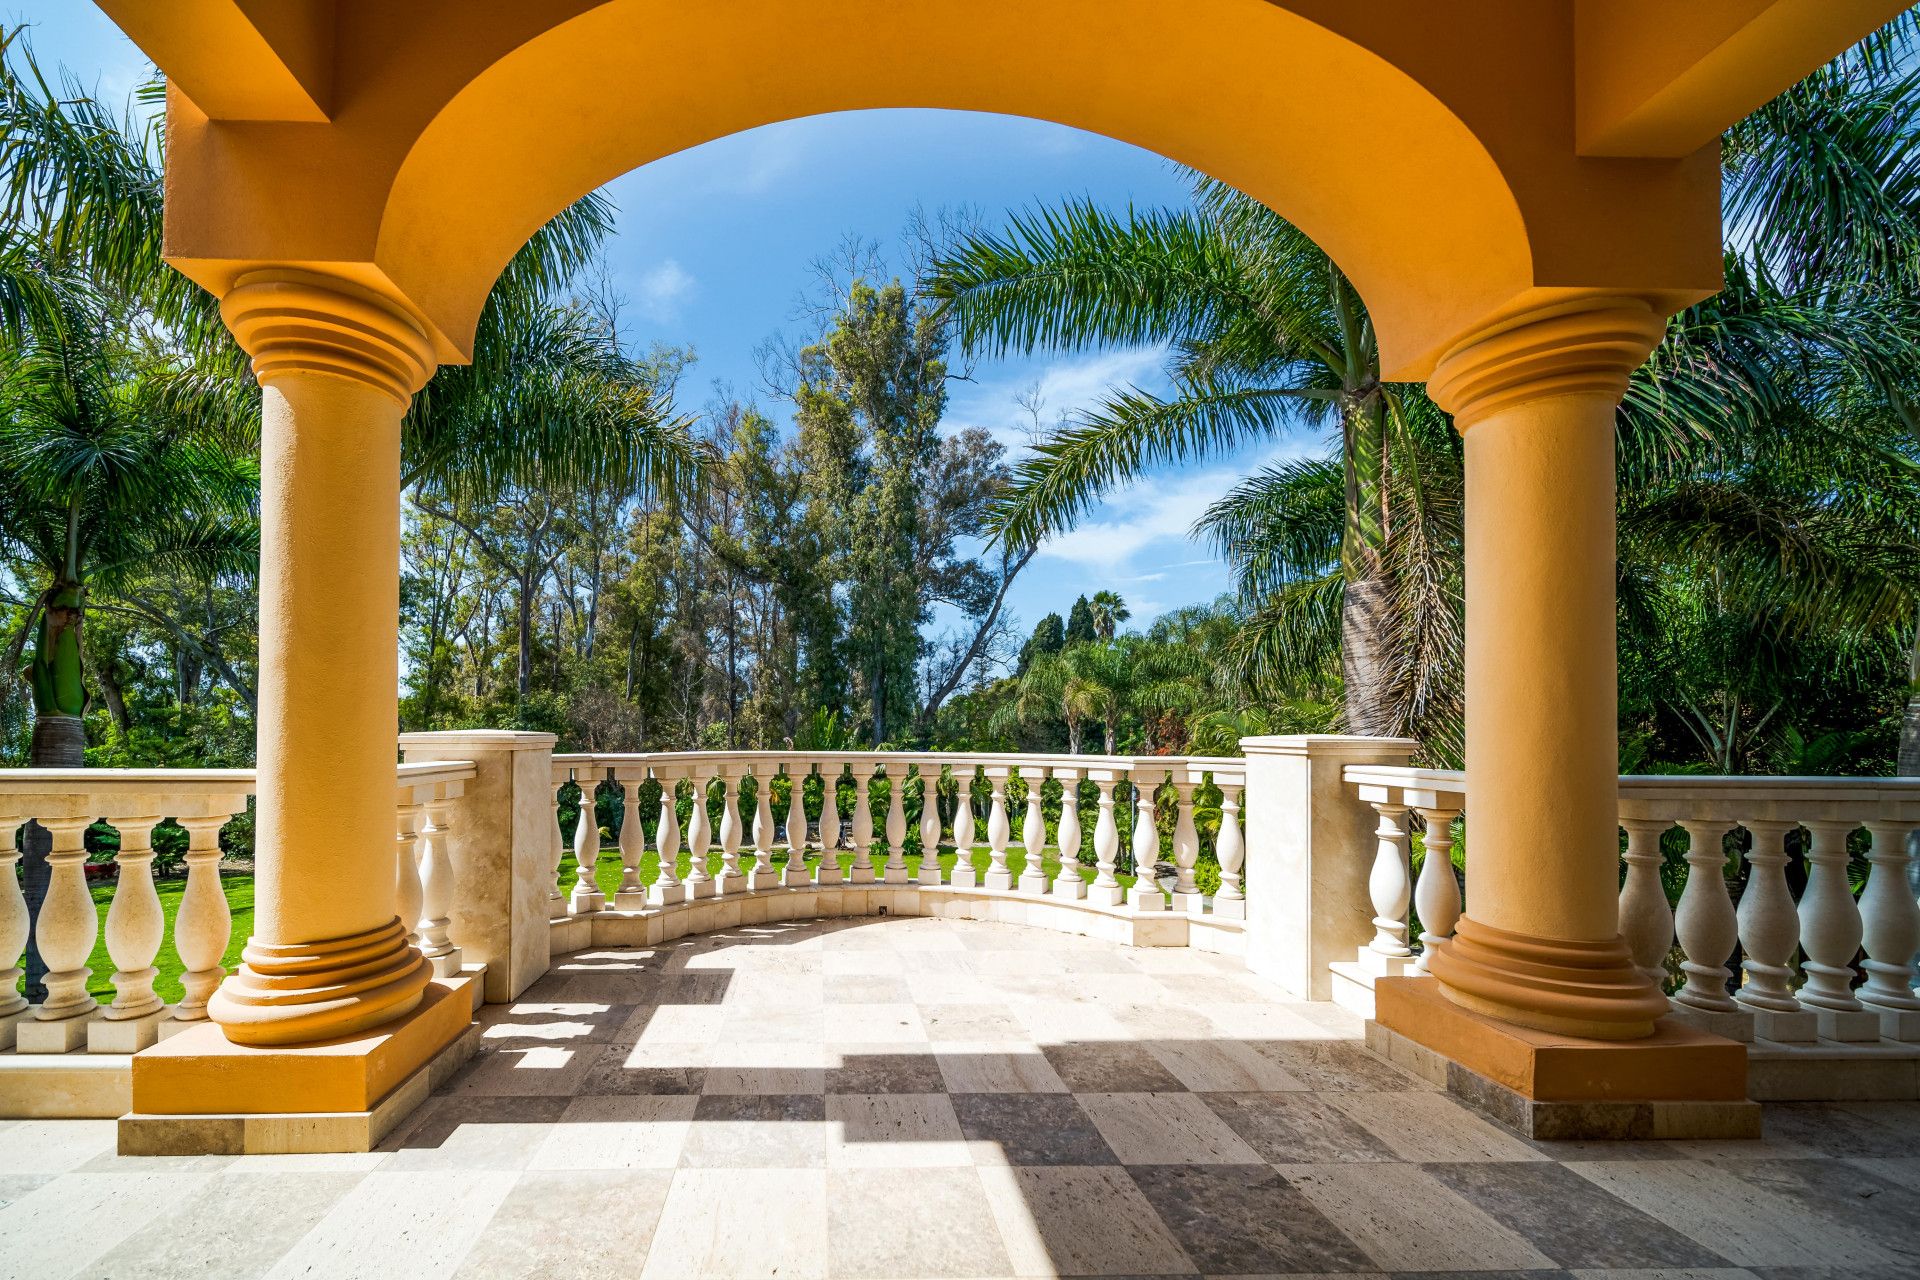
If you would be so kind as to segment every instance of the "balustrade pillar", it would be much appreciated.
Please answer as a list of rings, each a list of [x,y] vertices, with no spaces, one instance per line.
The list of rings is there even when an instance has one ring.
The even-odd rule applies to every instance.
[[[807,828],[804,800],[804,785],[808,772],[805,764],[787,766],[790,785],[790,800],[785,825],[785,832],[788,854],[783,881],[788,886],[808,885],[811,880],[806,862]]]
[[[819,823],[819,838],[821,857],[815,881],[821,885],[833,885],[842,883],[844,879],[838,853],[841,836],[841,820],[837,787],[843,768],[835,763],[821,768],[823,785],[822,802]]]
[[[97,1003],[87,990],[90,977],[89,961],[98,936],[98,915],[86,882],[84,836],[92,818],[40,818],[39,822],[51,835],[49,887],[36,922],[36,943],[49,972],[45,976],[46,998],[35,1011],[35,1021],[21,1023],[16,1030],[17,1046],[21,1053],[65,1053],[86,1043],[88,1021],[97,1014]]]
[[[224,958],[232,938],[231,910],[221,882],[219,832],[229,819],[226,814],[178,819],[188,833],[187,882],[174,923],[174,948],[184,968],[182,999],[172,1009],[175,1022],[188,1023],[207,1019],[210,1000],[225,978]]]
[[[1076,900],[1084,899],[1087,891],[1086,882],[1081,874],[1079,857],[1082,834],[1079,812],[1078,786],[1081,775],[1079,769],[1055,768],[1052,772],[1061,787],[1061,811],[1057,826],[1055,843],[1060,863],[1059,871],[1053,882],[1052,893],[1056,896]]]
[[[616,776],[615,781],[622,791],[622,818],[617,843],[621,856],[621,880],[616,890],[615,905],[622,909],[641,909],[646,903],[646,891],[641,875],[646,845],[644,825],[640,815],[639,792],[643,780],[635,778],[620,779]]]
[[[1007,859],[1007,849],[1010,841],[1011,831],[1006,795],[1006,783],[1010,770],[1004,767],[992,766],[985,769],[990,788],[990,806],[987,829],[990,852],[990,862],[984,878],[984,887],[991,890],[1007,890],[1012,888],[1013,880]]]
[[[1912,823],[1877,819],[1867,823],[1873,841],[1869,856],[1871,867],[1859,900],[1866,958],[1861,964],[1867,979],[1857,993],[1863,1006],[1880,1014],[1882,1037],[1905,1042],[1920,1041],[1920,1001],[1913,989],[1913,958],[1920,945],[1920,908],[1907,876],[1910,859],[1907,840]]]
[[[1018,883],[1020,892],[1040,895],[1046,894],[1051,884],[1044,868],[1044,852],[1046,845],[1043,793],[1046,770],[1037,766],[1021,768],[1021,776],[1027,783],[1027,801],[1022,830],[1022,845],[1026,856]]]
[[[773,887],[779,883],[779,877],[772,865],[774,826],[771,807],[772,783],[776,766],[768,766],[766,772],[755,774],[755,807],[752,828],[754,863],[750,871],[748,887],[755,891]]]
[[[1791,991],[1793,957],[1799,947],[1800,925],[1797,909],[1787,883],[1785,840],[1797,823],[1770,819],[1747,819],[1741,823],[1751,835],[1748,881],[1737,911],[1739,941],[1744,953],[1745,981],[1734,998],[1753,1014],[1755,1036],[1777,1042],[1811,1042],[1817,1038],[1815,1015],[1803,1010]]]
[[[723,801],[719,838],[722,855],[722,867],[719,878],[719,892],[724,895],[741,889],[743,877],[739,860],[741,841],[741,818],[738,806],[739,775],[730,769],[724,769],[721,774]]]
[[[1155,786],[1142,781],[1137,770],[1132,776],[1135,804],[1135,815],[1131,845],[1136,881],[1130,896],[1130,905],[1137,911],[1162,911],[1167,907],[1166,897],[1157,880],[1157,871],[1160,849],[1156,820]]]
[[[889,788],[889,804],[884,828],[888,846],[888,856],[882,871],[882,882],[890,884],[903,884],[909,881],[909,872],[904,857],[904,842],[907,830],[904,806],[906,771],[904,766],[896,764],[885,767]]]
[[[115,859],[118,875],[105,923],[105,944],[116,969],[111,978],[116,994],[114,1001],[88,1029],[88,1050],[94,1052],[136,1053],[157,1041],[165,1005],[153,986],[159,973],[155,963],[164,939],[164,915],[152,875],[151,831],[162,820],[158,814],[110,818],[120,837],[120,850]]]
[[[929,886],[939,886],[943,879],[939,856],[940,839],[942,827],[939,815],[938,785],[940,780],[940,766],[923,762],[918,768],[922,784],[922,800],[919,824],[921,859],[916,882]]]
[[[850,837],[855,855],[850,870],[850,882],[856,884],[869,884],[875,881],[875,870],[871,861],[871,846],[873,830],[870,789],[873,781],[873,772],[870,766],[864,774],[857,763],[852,770],[855,801],[850,823]]]
[[[1116,875],[1119,843],[1118,829],[1114,814],[1114,788],[1117,775],[1107,770],[1092,770],[1088,775],[1098,788],[1098,810],[1094,833],[1094,850],[1096,858],[1096,877],[1088,891],[1088,901],[1101,906],[1118,906],[1122,900],[1123,892]]]
[[[13,1047],[18,1023],[31,1016],[25,995],[19,988],[24,973],[23,956],[30,933],[31,918],[16,868],[21,858],[21,851],[14,843],[15,836],[10,827],[0,831],[0,1050]]]
[[[1406,824],[1408,809],[1401,803],[1376,801],[1371,804],[1376,813],[1375,854],[1369,876],[1369,896],[1373,912],[1374,937],[1359,952],[1359,961],[1368,971],[1377,974],[1401,974],[1411,967],[1411,949],[1408,943],[1409,924],[1407,914],[1411,899],[1410,838]]]
[[[1675,926],[1673,909],[1668,901],[1661,877],[1662,860],[1661,841],[1664,834],[1673,824],[1669,819],[1626,817],[1621,822],[1627,833],[1627,845],[1624,857],[1628,869],[1621,890],[1619,907],[1621,931],[1636,965],[1651,982],[1663,985],[1667,975],[1666,961],[1674,942]]]
[[[422,916],[423,897],[418,855],[423,805],[412,801],[411,788],[402,787],[402,802],[396,806],[394,877],[396,913],[410,943],[418,947],[419,941],[418,927]]]
[[[658,874],[648,893],[648,901],[655,905],[671,905],[686,901],[690,894],[690,885],[693,879],[691,867],[687,884],[682,883],[677,868],[681,835],[677,812],[678,775],[672,772],[656,770],[655,775],[661,790],[661,806],[658,818],[655,841],[658,861]]]
[[[421,835],[420,865],[421,909],[419,944],[422,955],[428,960],[437,978],[450,978],[462,972],[463,950],[453,944],[449,933],[456,889],[456,874],[452,852],[457,808],[453,794],[438,794],[426,806],[427,823]]]
[[[1195,874],[1199,853],[1199,837],[1194,818],[1194,795],[1198,780],[1180,779],[1173,783],[1176,795],[1176,820],[1171,843],[1176,870],[1176,883],[1170,904],[1175,911],[1196,912],[1202,908],[1202,899]]]
[[[1805,982],[1797,996],[1803,1005],[1814,1010],[1819,1037],[1844,1042],[1876,1042],[1880,1037],[1879,1013],[1865,1008],[1852,990],[1853,962],[1860,949],[1864,928],[1849,878],[1848,838],[1857,825],[1851,821],[1814,820],[1805,823],[1810,833],[1807,882],[1799,906]]]
[[[1241,920],[1245,917],[1245,901],[1241,870],[1244,863],[1245,849],[1240,824],[1240,798],[1243,787],[1239,782],[1216,781],[1222,796],[1220,827],[1216,845],[1216,856],[1221,870],[1221,887],[1214,897],[1213,914]]]
[[[597,816],[597,782],[590,779],[578,780],[580,791],[580,806],[573,847],[576,864],[576,878],[570,898],[570,908],[573,915],[589,914],[603,910],[606,898],[599,886],[596,873],[600,847],[600,837]]]
[[[1517,1024],[1572,1035],[1621,1040],[1649,1037],[1668,1004],[1635,964],[1619,931],[1615,572],[1614,415],[1631,375],[1664,333],[1663,319],[1639,298],[1571,295],[1533,311],[1499,317],[1443,354],[1427,386],[1462,435],[1468,499],[1464,519],[1466,769],[1473,806],[1474,900],[1431,965],[1444,995],[1458,1005]]]
[[[686,886],[689,899],[698,900],[715,896],[724,890],[722,883],[712,875],[708,865],[711,843],[708,804],[713,775],[703,769],[694,769],[690,776],[690,811],[687,829],[689,864]]]
[[[1724,822],[1683,818],[1681,824],[1688,836],[1688,877],[1675,913],[1676,935],[1683,954],[1684,986],[1671,997],[1675,1016],[1714,1033],[1742,1040],[1752,1039],[1751,1018],[1727,993],[1731,972],[1727,966],[1738,940],[1739,924],[1725,879]]]
[[[552,788],[553,795],[551,809],[553,817],[550,884],[548,903],[550,919],[559,919],[568,915],[568,899],[562,887],[563,864],[568,845],[559,814],[561,792],[569,781],[569,770],[556,767]]]
[[[953,820],[953,827],[956,858],[949,883],[957,887],[976,887],[978,883],[977,869],[974,862],[974,851],[976,835],[972,791],[977,771],[976,765],[955,766],[956,804]]]
[[[1415,968],[1422,973],[1429,972],[1432,961],[1450,939],[1461,912],[1461,895],[1452,860],[1452,824],[1459,810],[1449,807],[1423,807],[1419,809],[1424,825],[1424,856],[1421,871],[1413,890],[1414,904],[1422,926],[1420,951],[1415,961]]]
[[[392,863],[400,516],[400,425],[409,401],[436,367],[435,349],[421,324],[400,307],[350,282],[291,270],[244,274],[221,300],[222,316],[251,360],[262,391],[256,860],[253,933],[239,966],[210,1001],[209,1010],[229,1040],[245,1044],[300,1044],[353,1034],[397,1019],[418,1007],[432,973],[396,914]]]

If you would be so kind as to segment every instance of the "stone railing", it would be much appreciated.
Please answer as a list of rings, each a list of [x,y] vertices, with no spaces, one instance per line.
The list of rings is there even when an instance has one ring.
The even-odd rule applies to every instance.
[[[1674,1016],[1722,1036],[1778,1044],[1920,1042],[1920,999],[1915,996],[1913,960],[1920,949],[1920,907],[1909,879],[1909,834],[1920,825],[1920,779],[1662,776],[1622,776],[1618,811],[1625,840],[1619,910],[1621,932],[1638,966],[1671,991]],[[1466,776],[1457,772],[1374,765],[1348,765],[1344,780],[1377,817],[1375,850],[1367,887],[1373,910],[1372,937],[1359,946],[1350,972],[1366,975],[1425,970],[1427,957],[1445,945],[1472,887],[1470,853],[1465,874],[1456,875],[1451,852],[1453,823],[1467,805]],[[1684,841],[1686,870],[1676,909],[1661,880],[1665,841]],[[1417,880],[1409,872],[1410,814],[1421,819],[1426,856]],[[1409,904],[1422,927],[1418,950],[1409,944]],[[1865,866],[1864,885],[1857,890],[1851,873],[1858,852]]]
[[[1107,912],[1239,921],[1244,915],[1240,805],[1246,766],[1237,758],[1065,756],[928,753],[752,751],[744,752],[560,755],[553,758],[554,823],[549,908],[553,919],[574,918],[607,910],[641,912],[778,889],[918,888],[986,893]],[[601,841],[593,804],[583,802],[571,833],[559,820],[561,792],[571,781],[590,797],[605,785],[623,792],[624,818],[620,825],[621,880],[610,905],[593,872]],[[1213,850],[1220,868],[1219,889],[1203,895],[1194,875],[1203,846],[1194,818],[1195,793],[1209,783],[1220,790],[1221,818]],[[648,780],[660,785],[662,801],[652,840],[658,872],[650,884],[642,881],[646,837],[639,792]],[[1156,806],[1170,792],[1174,811],[1171,875],[1162,884]],[[922,857],[916,872],[905,857],[911,831],[920,850],[957,852],[949,875],[938,857]],[[817,801],[777,803],[774,779],[784,777],[790,795],[818,791]],[[1092,881],[1080,872],[1084,824],[1092,822]],[[1025,783],[1024,815],[1016,822],[1007,784],[1017,779]],[[562,884],[562,862],[570,846],[578,868],[570,885]],[[1057,829],[1050,839],[1044,809],[1058,803]],[[742,813],[743,781],[753,779],[751,813]],[[1148,869],[1125,886],[1123,864]],[[1043,865],[1050,849],[1060,858],[1055,874]],[[922,801],[928,785],[942,798],[932,806]],[[1115,790],[1125,783],[1132,799],[1117,803]],[[976,869],[974,852],[984,846],[987,865]],[[684,803],[689,815],[683,830],[678,810]],[[1017,874],[1010,851],[1022,853]]]
[[[255,787],[252,770],[138,769],[0,770],[0,952],[0,1046],[20,1054],[137,1052],[172,1032],[206,1019],[206,1003],[225,975],[224,959],[232,941],[232,917],[220,876],[220,832],[245,810]],[[396,766],[396,898],[402,918],[415,920],[414,939],[442,977],[459,971],[461,956],[448,937],[455,804],[474,766],[450,762]],[[91,961],[103,929],[90,882],[86,832],[100,822],[113,829],[119,838],[104,932],[115,998],[104,1007],[89,990],[96,976]],[[44,999],[30,1004],[19,988],[31,917],[17,866],[23,856],[17,840],[47,840],[48,880],[33,932],[46,971]],[[170,920],[153,875],[153,831],[169,820],[186,831],[185,875],[176,910]],[[170,943],[183,970],[181,998],[169,1005],[156,988],[162,947]]]

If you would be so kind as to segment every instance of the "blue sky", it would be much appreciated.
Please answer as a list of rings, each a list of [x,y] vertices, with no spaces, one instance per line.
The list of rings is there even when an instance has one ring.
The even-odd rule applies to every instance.
[[[777,334],[807,336],[797,305],[814,283],[813,265],[852,234],[893,250],[913,210],[975,209],[993,226],[1008,212],[1082,195],[1114,208],[1185,205],[1185,180],[1164,159],[1126,144],[1048,123],[990,115],[900,109],[785,121],[658,160],[610,184],[620,226],[608,256],[633,340],[693,347],[699,360],[680,387],[682,408],[701,409],[722,392],[755,401],[779,422],[786,408],[763,387],[755,351]],[[1238,478],[1273,458],[1317,449],[1317,440],[1286,440],[1163,474],[1112,497],[1076,529],[1044,546],[1010,596],[1011,610],[1026,629],[1051,609],[1064,613],[1076,594],[1114,588],[1129,600],[1138,626],[1168,608],[1211,599],[1229,584],[1223,565],[1185,533],[1202,508]],[[971,380],[953,384],[947,423],[986,426],[1013,447],[1025,441],[1031,418],[1018,399],[1037,387],[1047,422],[1097,401],[1112,386],[1161,387],[1157,350],[1121,350],[975,364]],[[33,44],[44,66],[62,62],[108,101],[119,102],[146,75],[143,56],[85,0],[0,0],[0,21],[33,24]]]

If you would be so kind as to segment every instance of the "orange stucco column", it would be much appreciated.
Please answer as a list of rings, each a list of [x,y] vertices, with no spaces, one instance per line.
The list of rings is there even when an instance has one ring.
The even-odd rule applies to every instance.
[[[255,924],[240,965],[209,1002],[209,1013],[232,1042],[255,1045],[303,1044],[359,1032],[399,1017],[416,1007],[432,974],[396,916],[394,870],[400,422],[410,399],[435,367],[431,349],[419,325],[400,309],[346,282],[294,271],[245,275],[221,301],[224,319],[251,357],[263,391]]]
[[[1454,347],[1442,359],[1429,387],[1463,435],[1466,472],[1466,762],[1469,807],[1467,913],[1431,966],[1444,994],[1458,1005],[1525,1026],[1609,1040],[1649,1036],[1668,1003],[1634,965],[1618,930],[1618,887],[1614,413],[1628,380],[1662,334],[1662,319],[1637,299],[1595,296],[1507,319]]]

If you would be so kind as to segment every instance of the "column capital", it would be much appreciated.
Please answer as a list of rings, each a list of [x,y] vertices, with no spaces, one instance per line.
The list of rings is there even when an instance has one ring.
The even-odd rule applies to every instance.
[[[433,374],[438,361],[423,326],[396,303],[349,281],[297,270],[247,272],[221,300],[222,319],[251,358],[254,374],[263,386],[289,374],[322,374],[361,382],[383,392],[405,405]]]
[[[1443,354],[1427,387],[1435,402],[1454,416],[1456,428],[1463,431],[1482,418],[1529,401],[1554,396],[1584,394],[1604,395],[1616,401],[1625,393],[1630,375],[1642,364],[1664,333],[1664,319],[1644,301],[1633,297],[1601,295],[1575,299],[1503,317],[1464,338]]]

